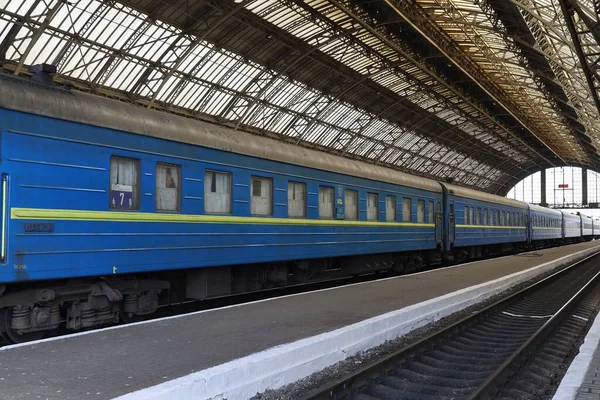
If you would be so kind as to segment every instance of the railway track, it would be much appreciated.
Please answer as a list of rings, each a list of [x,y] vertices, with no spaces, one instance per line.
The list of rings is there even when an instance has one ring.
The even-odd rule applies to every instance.
[[[307,393],[304,399],[351,399],[355,400],[398,399],[437,400],[441,399],[540,398],[557,382],[556,372],[574,356],[573,351],[597,311],[600,300],[600,255],[596,254],[572,265],[450,326],[392,354],[381,360],[337,381],[326,384]]]

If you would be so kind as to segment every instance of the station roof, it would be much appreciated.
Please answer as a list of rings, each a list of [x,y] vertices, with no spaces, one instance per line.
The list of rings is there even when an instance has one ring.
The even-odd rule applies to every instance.
[[[600,170],[600,104],[597,91],[600,30],[596,35],[598,13],[591,0],[347,0],[12,0],[0,3],[0,66],[5,72],[28,76],[28,66],[44,63],[57,65],[56,82],[73,84],[76,89],[229,127],[443,181],[504,195],[517,181],[545,167],[575,165]]]

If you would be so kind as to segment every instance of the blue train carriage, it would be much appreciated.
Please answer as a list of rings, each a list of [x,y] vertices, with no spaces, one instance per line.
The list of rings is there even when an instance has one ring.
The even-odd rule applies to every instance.
[[[445,183],[442,183],[444,194],[444,204],[447,211],[447,220],[445,224],[448,232],[445,245],[445,250],[458,260],[481,257],[513,250],[520,250],[524,245],[527,239],[526,218],[528,210],[525,203]]]
[[[434,259],[442,244],[442,190],[437,182],[252,135],[95,96],[54,88],[15,78],[0,78],[0,95],[2,198],[2,242],[0,278],[0,329],[14,341],[33,339],[64,321],[69,330],[115,322],[120,316],[130,318],[154,312],[162,300],[177,301],[187,298],[201,299],[318,279],[390,269],[406,270]]]
[[[534,248],[539,248],[553,245],[562,239],[562,214],[560,211],[531,204],[528,204],[528,218],[529,222],[528,227],[528,240]]]
[[[594,234],[593,225],[593,221],[592,217],[586,215],[581,213],[578,213],[581,219],[581,235],[584,240],[590,240],[592,239]]]
[[[571,243],[577,242],[582,240],[581,216],[577,215],[561,210],[562,218],[562,237],[564,242]]]

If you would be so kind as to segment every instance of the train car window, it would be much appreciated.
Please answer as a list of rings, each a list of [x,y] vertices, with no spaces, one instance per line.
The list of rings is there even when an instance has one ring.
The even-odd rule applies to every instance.
[[[205,170],[204,191],[204,209],[206,213],[221,214],[231,214],[231,183],[232,179],[230,173]]]
[[[403,198],[402,207],[402,221],[405,222],[411,222],[412,204],[412,200],[409,198]]]
[[[319,186],[319,218],[326,219],[332,219],[334,216],[335,203],[334,202],[334,189],[331,187],[327,187]]]
[[[417,200],[417,223],[425,223],[425,201],[423,200]]]
[[[251,214],[259,216],[271,216],[273,213],[273,180],[270,178],[251,176]]]
[[[345,192],[345,220],[358,220],[358,193],[356,190],[352,190],[346,189]]]
[[[156,198],[155,205],[157,211],[165,211],[176,212],[180,210],[181,176],[181,167],[177,165],[158,163],[156,167]]]
[[[288,217],[297,218],[304,218],[306,215],[306,185],[305,183],[289,181],[288,186]]]
[[[396,196],[393,196],[390,195],[386,196],[386,221],[388,222],[392,222],[396,220]]]
[[[465,206],[464,215],[464,225],[469,224],[469,207],[467,206]]]
[[[378,219],[379,209],[379,201],[378,194],[372,193],[368,193],[367,196],[367,220],[372,221],[377,221]]]
[[[433,222],[434,224],[434,203],[433,201],[429,201],[428,219],[428,223],[432,224]]]
[[[110,196],[109,203],[111,209],[131,210],[135,210],[139,209],[139,176],[140,164],[139,160],[128,158],[115,156],[111,156],[110,161]]]
[[[481,208],[477,208],[476,213],[476,225],[480,225],[482,221],[481,216],[482,215]]]
[[[507,226],[511,226],[511,214],[509,211],[506,216],[506,224]]]
[[[469,222],[472,226],[474,223],[474,207],[470,207],[469,210]]]
[[[488,225],[488,210],[486,207],[483,211],[483,219],[482,224],[484,225]]]

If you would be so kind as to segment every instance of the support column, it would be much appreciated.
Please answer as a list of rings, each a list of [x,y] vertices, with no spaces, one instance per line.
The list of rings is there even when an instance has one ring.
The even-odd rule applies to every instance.
[[[588,191],[587,172],[587,168],[582,168],[582,205],[587,207],[588,203]]]
[[[541,173],[541,183],[540,187],[541,193],[541,201],[540,205],[546,207],[548,206],[546,196],[546,170],[542,168]]]

